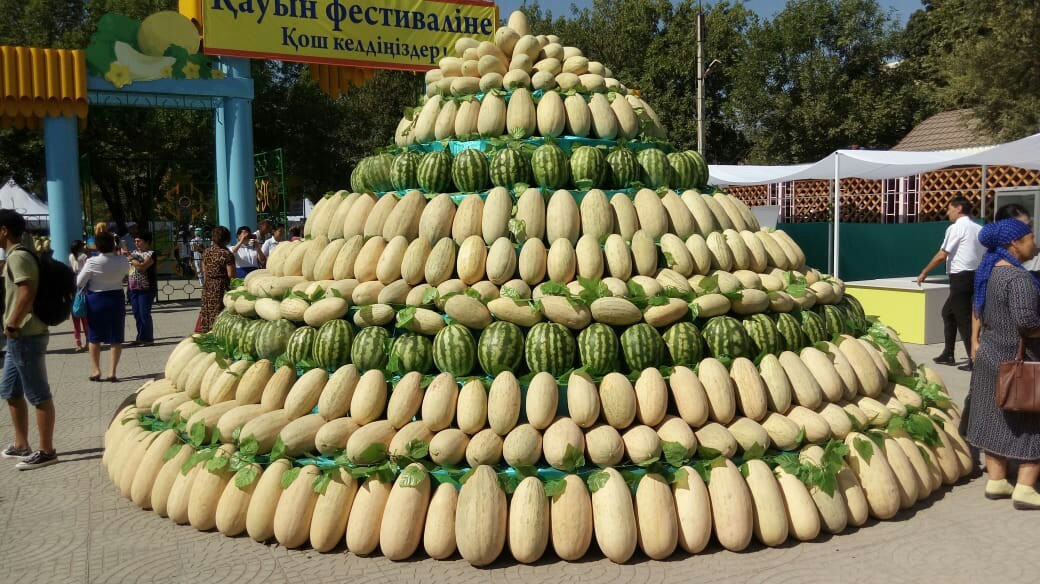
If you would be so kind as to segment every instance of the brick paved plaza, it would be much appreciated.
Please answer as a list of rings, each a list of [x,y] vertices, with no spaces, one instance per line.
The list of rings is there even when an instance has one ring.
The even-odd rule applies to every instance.
[[[164,304],[156,310],[157,346],[124,350],[119,383],[90,383],[87,354],[75,354],[70,323],[53,330],[48,358],[49,373],[58,412],[56,440],[62,463],[30,472],[16,472],[13,461],[0,461],[0,582],[101,582],[408,582],[564,582],[579,579],[590,582],[844,582],[1035,582],[1040,571],[1040,514],[1013,510],[1010,501],[991,502],[983,498],[983,478],[962,482],[888,521],[874,522],[841,535],[769,549],[754,544],[744,553],[730,553],[715,545],[697,556],[676,555],[668,562],[649,561],[638,553],[628,565],[617,566],[594,551],[581,563],[563,563],[549,553],[534,567],[503,560],[486,570],[475,569],[459,558],[444,563],[424,558],[394,564],[381,557],[359,558],[340,550],[324,555],[308,550],[288,551],[275,544],[261,545],[245,537],[230,538],[177,525],[120,497],[100,465],[101,437],[114,411],[143,380],[160,373],[170,350],[194,326],[197,305]],[[950,367],[940,367],[954,397],[961,402],[967,390],[968,375]],[[915,359],[924,360],[938,354],[938,347],[910,347]],[[11,441],[11,424],[7,414],[0,416],[0,441]],[[127,317],[128,339],[134,319]]]

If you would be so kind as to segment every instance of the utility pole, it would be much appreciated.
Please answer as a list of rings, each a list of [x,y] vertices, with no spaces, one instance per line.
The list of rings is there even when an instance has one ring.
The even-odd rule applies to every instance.
[[[705,76],[704,65],[703,34],[704,17],[703,12],[699,5],[696,20],[696,45],[697,55],[696,59],[697,73],[697,100],[696,104],[697,118],[697,149],[703,158],[705,154],[704,113],[704,80]]]

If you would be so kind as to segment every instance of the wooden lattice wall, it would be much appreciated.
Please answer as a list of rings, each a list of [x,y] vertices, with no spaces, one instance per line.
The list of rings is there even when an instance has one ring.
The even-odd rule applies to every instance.
[[[945,221],[945,211],[953,197],[964,196],[978,209],[982,185],[982,169],[976,166],[943,169],[921,174],[916,177],[917,188],[906,192],[899,191],[898,181],[869,180],[856,178],[842,179],[842,222],[868,223]],[[781,208],[780,222],[794,223],[831,221],[831,181],[823,180],[792,181],[777,202]],[[983,212],[988,220],[994,212],[992,189],[1011,187],[1040,186],[1040,171],[1004,166],[986,167],[987,208]],[[770,185],[731,186],[728,191],[750,206],[770,204]],[[904,205],[897,206],[902,197]]]

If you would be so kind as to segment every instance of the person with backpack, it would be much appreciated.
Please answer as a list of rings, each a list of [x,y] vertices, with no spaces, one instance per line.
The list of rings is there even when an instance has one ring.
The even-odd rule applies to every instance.
[[[3,457],[22,459],[16,466],[19,470],[29,470],[54,464],[59,460],[53,444],[55,409],[47,377],[45,357],[49,336],[48,326],[36,313],[34,307],[42,279],[40,265],[34,253],[21,244],[26,225],[24,217],[12,210],[4,209],[0,211],[0,243],[6,250],[7,261],[3,271],[5,287],[4,332],[7,342],[7,353],[0,378],[0,396],[8,402],[15,434],[14,442],[0,453]],[[35,407],[40,449],[31,450],[28,438],[28,403]]]
[[[76,285],[87,290],[88,350],[92,366],[90,381],[101,381],[100,359],[101,345],[105,343],[110,345],[111,362],[107,381],[114,382],[118,381],[116,372],[121,353],[125,330],[125,299],[122,282],[127,273],[127,258],[117,255],[116,239],[109,232],[95,235],[95,242],[99,255],[88,259],[77,277]]]

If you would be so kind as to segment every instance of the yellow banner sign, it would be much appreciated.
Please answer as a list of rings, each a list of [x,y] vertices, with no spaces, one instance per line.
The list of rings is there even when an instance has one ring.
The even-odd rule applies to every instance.
[[[440,59],[451,54],[457,38],[469,37],[479,40],[492,40],[498,21],[498,9],[493,3],[480,0],[203,0],[203,18],[205,54],[265,59],[270,58],[310,63],[419,71],[435,68]]]

